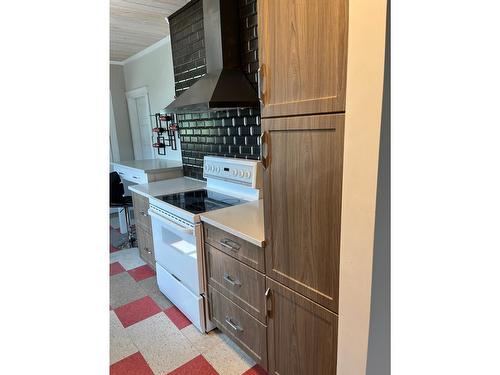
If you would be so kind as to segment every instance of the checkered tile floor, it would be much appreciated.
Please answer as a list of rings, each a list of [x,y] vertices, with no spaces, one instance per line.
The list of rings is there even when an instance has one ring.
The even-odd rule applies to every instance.
[[[268,374],[243,352],[225,335],[216,329],[208,334],[201,334],[191,323],[157,288],[155,272],[139,256],[137,248],[120,250],[110,245],[110,375],[164,375],[168,374],[183,375],[242,375],[257,375]],[[111,238],[116,237],[118,232],[111,226]]]

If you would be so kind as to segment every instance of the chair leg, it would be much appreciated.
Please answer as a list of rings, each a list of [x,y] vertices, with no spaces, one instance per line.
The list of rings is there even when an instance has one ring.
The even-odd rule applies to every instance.
[[[136,239],[135,238],[131,223],[130,216],[129,207],[125,206],[123,208],[127,231],[127,237],[117,248],[124,249],[130,248],[134,247]]]
[[[129,207],[126,206],[124,207],[125,211],[125,216],[127,225],[128,235],[128,241],[129,247],[133,247],[134,245],[135,239],[134,234],[132,230],[132,226],[131,224]]]

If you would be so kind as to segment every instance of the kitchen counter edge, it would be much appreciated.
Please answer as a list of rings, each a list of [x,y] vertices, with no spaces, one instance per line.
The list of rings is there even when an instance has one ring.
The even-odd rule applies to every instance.
[[[262,248],[265,247],[264,225],[262,199],[261,200],[225,208],[200,214],[201,221],[227,232],[239,238]],[[256,232],[245,229],[249,227],[258,228]],[[248,219],[250,216],[250,220],[243,223],[244,219]],[[248,212],[250,215],[244,215]]]

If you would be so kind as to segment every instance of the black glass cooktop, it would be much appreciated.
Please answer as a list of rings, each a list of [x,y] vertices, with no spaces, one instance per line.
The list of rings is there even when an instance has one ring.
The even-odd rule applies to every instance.
[[[190,191],[154,197],[165,202],[195,214],[206,212],[239,204],[245,203],[246,201],[241,199],[215,192],[204,189],[200,190]]]

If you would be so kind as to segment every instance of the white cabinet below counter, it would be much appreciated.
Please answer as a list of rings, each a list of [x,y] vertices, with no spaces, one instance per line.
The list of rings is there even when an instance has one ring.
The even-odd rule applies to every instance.
[[[159,159],[150,159],[148,160],[139,160],[115,162],[111,163],[113,165],[113,169],[119,174],[121,179],[130,183],[141,184],[168,179],[179,177],[183,176],[182,161]]]
[[[119,174],[124,186],[125,195],[130,195],[129,188],[130,186],[138,184],[146,184],[152,182],[177,178],[183,176],[182,161],[162,159],[149,159],[147,160],[138,160],[114,162],[111,163],[113,170]],[[123,234],[127,232],[124,213],[122,209],[119,214],[120,232]]]

